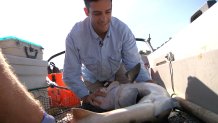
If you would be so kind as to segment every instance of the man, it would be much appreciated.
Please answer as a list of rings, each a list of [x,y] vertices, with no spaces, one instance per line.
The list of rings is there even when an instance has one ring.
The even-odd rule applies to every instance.
[[[63,79],[70,89],[74,91],[82,100],[85,103],[89,103],[94,106],[98,106],[102,103],[94,97],[98,96],[106,96],[105,92],[98,88],[104,85],[106,81],[114,81],[114,80],[126,82],[128,80],[124,78],[124,66],[127,71],[134,67],[137,63],[141,63],[143,66],[143,62],[138,52],[136,45],[135,38],[128,26],[116,18],[111,16],[112,12],[112,0],[84,0],[86,6],[84,9],[87,18],[81,22],[75,24],[71,31],[68,35],[66,39],[66,48]],[[143,67],[141,69],[136,81],[150,81],[151,79],[149,74],[147,70]]]
[[[0,89],[0,122],[3,123],[51,123],[55,123],[55,119],[51,116],[44,112],[41,105],[33,97],[26,89],[18,80],[17,78],[10,69],[9,67],[10,67],[7,63],[0,49],[0,80],[1,84]]]

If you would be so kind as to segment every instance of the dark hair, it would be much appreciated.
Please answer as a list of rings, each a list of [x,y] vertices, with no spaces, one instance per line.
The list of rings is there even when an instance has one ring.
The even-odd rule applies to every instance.
[[[86,8],[89,8],[90,6],[91,1],[92,2],[96,2],[100,0],[84,0],[84,1]],[[112,3],[112,0],[111,1]]]

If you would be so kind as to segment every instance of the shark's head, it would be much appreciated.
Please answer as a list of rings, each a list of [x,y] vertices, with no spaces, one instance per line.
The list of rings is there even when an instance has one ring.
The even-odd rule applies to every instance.
[[[115,81],[111,83],[106,89],[107,94],[106,97],[101,97],[99,96],[95,98],[103,103],[99,106],[99,107],[106,110],[112,110],[118,108],[120,108],[128,106],[135,104],[136,104],[136,100],[138,93],[138,92],[137,88],[133,88],[127,89],[120,86],[119,82]],[[125,74],[129,81],[129,82],[133,83],[136,78],[137,78],[139,71],[140,73],[140,68],[141,66],[139,62],[136,66],[135,66]]]
[[[131,105],[136,104],[136,100],[138,95],[138,89],[136,88],[125,88],[125,87],[127,84],[120,85],[117,81],[115,81],[111,83],[106,89],[107,94],[106,97],[102,97],[100,96],[96,97],[96,99],[102,102],[100,106],[99,107],[105,110],[111,110],[126,107]]]
[[[119,82],[115,81],[113,82],[106,88],[105,88],[107,95],[105,97],[99,96],[96,97],[96,101],[97,100],[102,102],[100,106],[99,107],[105,110],[111,110],[115,109],[115,105],[113,104],[115,104],[115,100],[114,100],[116,95],[119,84]]]

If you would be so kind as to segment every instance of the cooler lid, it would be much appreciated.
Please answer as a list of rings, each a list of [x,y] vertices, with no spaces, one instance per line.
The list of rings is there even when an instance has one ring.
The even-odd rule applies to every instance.
[[[41,47],[42,49],[44,48],[40,45],[29,41],[18,38],[14,36],[6,36],[8,37],[3,37],[1,38],[0,36],[0,41],[11,40],[13,40],[18,41],[16,40],[29,44],[39,47]]]

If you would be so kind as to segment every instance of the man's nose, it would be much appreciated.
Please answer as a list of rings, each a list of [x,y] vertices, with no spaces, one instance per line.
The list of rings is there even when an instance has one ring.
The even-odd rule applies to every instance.
[[[107,22],[107,16],[104,12],[104,15],[103,13],[100,19],[100,22],[104,23]]]

